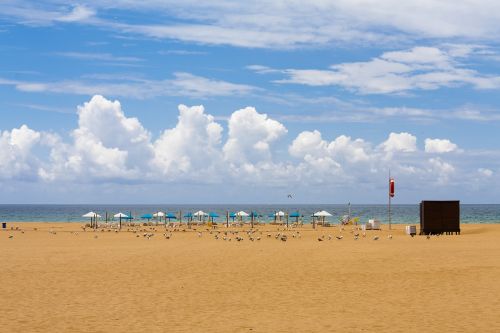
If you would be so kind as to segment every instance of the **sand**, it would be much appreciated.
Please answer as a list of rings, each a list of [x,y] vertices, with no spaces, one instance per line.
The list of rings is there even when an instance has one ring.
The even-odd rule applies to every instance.
[[[275,239],[277,226],[259,227],[264,230],[261,241],[251,242],[245,234],[242,242],[217,240],[205,230],[200,238],[196,231],[174,232],[171,239],[164,239],[162,227],[151,239],[129,232],[83,232],[79,224],[57,223],[9,223],[8,227],[17,227],[25,231],[0,231],[0,332],[500,332],[500,225],[463,225],[461,236],[412,237],[403,234],[403,226],[395,226],[392,231],[368,231],[366,237],[354,240],[349,227],[341,233],[338,227],[301,230],[301,238],[293,238],[290,230],[286,243]],[[328,240],[329,233],[334,237],[343,233],[344,238]],[[316,240],[325,234],[325,242]]]

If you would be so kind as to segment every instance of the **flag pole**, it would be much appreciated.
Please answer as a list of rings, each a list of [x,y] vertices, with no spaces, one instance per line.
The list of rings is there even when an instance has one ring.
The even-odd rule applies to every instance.
[[[391,210],[391,190],[391,173],[389,168],[389,182],[388,199],[388,212],[389,226],[389,230],[391,230]]]

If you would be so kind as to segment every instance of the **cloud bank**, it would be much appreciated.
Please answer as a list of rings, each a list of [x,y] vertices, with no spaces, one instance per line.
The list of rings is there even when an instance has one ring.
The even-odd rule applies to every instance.
[[[153,183],[231,184],[259,186],[263,188],[294,184],[302,186],[332,186],[356,183],[362,186],[376,186],[377,179],[384,179],[389,168],[401,179],[420,186],[428,184],[450,184],[454,182],[490,178],[496,175],[497,166],[481,165],[468,163],[469,154],[447,138],[426,138],[424,148],[419,148],[416,136],[406,132],[391,132],[383,142],[376,143],[342,134],[330,141],[323,138],[323,134],[317,130],[301,132],[287,143],[288,131],[284,125],[250,106],[236,111],[228,119],[226,136],[224,127],[201,106],[180,105],[177,125],[165,130],[156,138],[135,118],[127,117],[119,101],[111,101],[97,94],[78,107],[78,125],[72,132],[69,140],[63,140],[58,134],[37,131],[26,126],[0,132],[0,181],[16,180],[25,182],[146,184]],[[279,151],[282,144],[287,147],[287,152]]]

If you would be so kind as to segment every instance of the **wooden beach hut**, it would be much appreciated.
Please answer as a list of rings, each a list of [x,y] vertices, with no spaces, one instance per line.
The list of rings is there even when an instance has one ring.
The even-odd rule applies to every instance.
[[[460,201],[426,201],[428,200],[420,202],[420,235],[439,234],[460,234]]]

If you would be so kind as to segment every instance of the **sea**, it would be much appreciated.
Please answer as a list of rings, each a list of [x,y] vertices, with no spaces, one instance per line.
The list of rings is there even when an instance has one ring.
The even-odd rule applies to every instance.
[[[258,205],[254,204],[224,205],[209,205],[205,204],[193,205],[116,205],[88,204],[76,205],[0,204],[0,222],[83,222],[90,220],[81,216],[91,211],[100,214],[103,218],[120,212],[133,217],[135,221],[140,220],[142,215],[149,214],[161,211],[183,216],[201,210],[208,213],[216,213],[220,217],[214,218],[215,222],[225,222],[227,212],[235,212],[244,211],[248,213],[255,212],[260,216],[258,220],[266,222],[273,222],[275,212],[282,211],[289,214],[297,211],[304,223],[311,223],[313,213],[324,210],[333,215],[326,220],[334,223],[339,222],[343,216],[349,214],[349,209],[352,217],[359,217],[359,223],[363,223],[371,219],[377,219],[386,224],[389,219],[388,205],[370,205],[354,204],[350,205],[334,204],[324,204],[312,205],[308,204],[284,205]],[[500,223],[500,204],[460,204],[461,223]],[[402,205],[391,205],[391,222],[395,224],[419,224],[419,205]],[[295,218],[290,218],[291,222]]]

